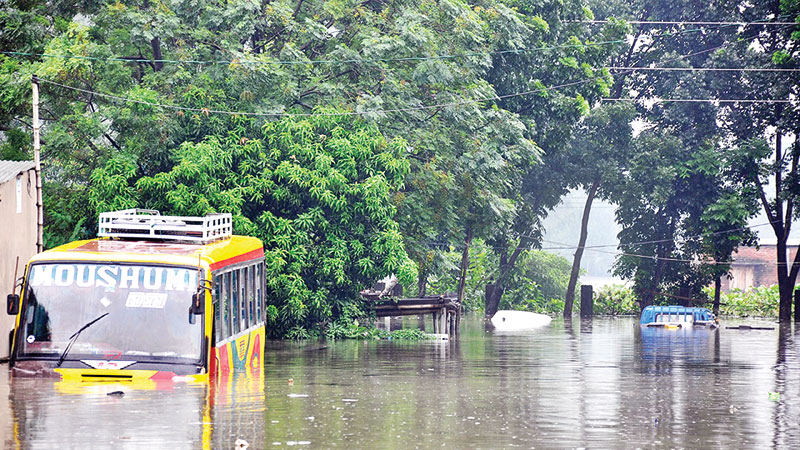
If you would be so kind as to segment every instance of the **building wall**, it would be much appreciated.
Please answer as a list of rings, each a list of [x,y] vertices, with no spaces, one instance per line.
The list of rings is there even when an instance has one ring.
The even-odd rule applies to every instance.
[[[774,285],[778,283],[776,260],[776,254],[777,250],[775,245],[763,245],[758,248],[754,247],[740,247],[737,253],[733,255],[734,263],[731,268],[732,279],[722,278],[722,289],[724,293],[734,289],[746,290],[752,287]],[[790,246],[788,252],[789,256],[788,263],[792,262],[798,250],[798,246]]]
[[[12,288],[16,257],[19,257],[18,277],[22,276],[25,265],[36,252],[37,223],[35,171],[29,170],[20,175],[0,184],[0,252],[0,299],[3,306],[0,312],[0,358],[5,358],[9,356],[9,332],[14,328],[14,317],[6,315],[5,308],[6,295],[11,293]]]

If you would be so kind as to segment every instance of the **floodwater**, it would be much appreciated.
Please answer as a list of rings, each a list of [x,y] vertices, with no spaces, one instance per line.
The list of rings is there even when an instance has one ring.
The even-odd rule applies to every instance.
[[[504,332],[485,330],[482,319],[468,318],[459,341],[441,342],[375,341],[269,342],[265,374],[240,374],[210,385],[175,384],[144,386],[117,384],[77,385],[38,379],[9,379],[7,364],[0,367],[0,441],[7,448],[234,448],[237,438],[246,441],[251,449],[289,447],[312,448],[424,448],[796,448],[800,439],[800,333],[766,322],[723,321],[721,330],[641,330],[634,318],[596,318],[592,321],[555,322],[539,330]],[[740,323],[777,327],[773,330],[729,330],[724,327]],[[109,396],[110,391],[122,391],[125,395]]]

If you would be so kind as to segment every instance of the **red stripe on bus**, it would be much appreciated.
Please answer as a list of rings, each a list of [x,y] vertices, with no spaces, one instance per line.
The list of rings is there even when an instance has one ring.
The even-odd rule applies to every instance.
[[[254,259],[260,258],[264,256],[264,252],[263,247],[255,250],[239,255],[235,257],[216,262],[210,265],[212,271],[234,264]]]

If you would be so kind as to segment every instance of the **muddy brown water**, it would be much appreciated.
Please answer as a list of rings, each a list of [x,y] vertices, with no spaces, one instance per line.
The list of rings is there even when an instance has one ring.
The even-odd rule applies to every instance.
[[[0,365],[0,438],[6,448],[198,448],[233,449],[238,438],[248,443],[250,449],[292,447],[307,448],[733,448],[799,448],[800,436],[800,333],[765,321],[723,321],[721,330],[641,330],[634,318],[596,318],[590,322],[553,322],[550,326],[530,331],[503,332],[487,330],[480,317],[463,320],[463,333],[459,341],[441,342],[379,341],[269,342],[264,373],[239,374],[213,384],[140,386],[117,384],[73,385],[50,380],[9,378],[7,365]],[[777,327],[773,330],[728,330],[723,327],[741,323]],[[106,395],[121,390],[123,395]]]

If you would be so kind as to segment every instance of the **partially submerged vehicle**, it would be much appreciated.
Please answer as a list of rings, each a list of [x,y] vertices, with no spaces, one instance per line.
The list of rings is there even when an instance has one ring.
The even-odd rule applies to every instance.
[[[10,362],[13,376],[53,376],[76,381],[114,381],[169,380],[200,381],[234,370],[263,367],[266,307],[264,257],[262,242],[254,237],[233,236],[231,214],[213,214],[202,217],[161,216],[158,211],[133,209],[100,214],[99,239],[72,242],[34,256],[25,268],[20,295],[13,293],[7,297],[7,313],[17,316]]]
[[[499,310],[491,319],[491,323],[496,330],[504,331],[509,330],[522,330],[533,329],[549,325],[553,319],[547,315],[524,311],[508,310]]]
[[[644,308],[640,318],[640,325],[649,327],[682,328],[697,326],[717,327],[717,320],[713,313],[706,308],[678,306],[673,305],[667,306],[655,306],[651,305]]]

